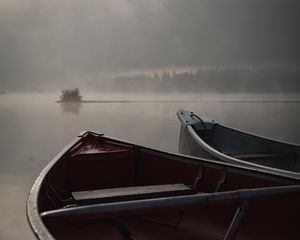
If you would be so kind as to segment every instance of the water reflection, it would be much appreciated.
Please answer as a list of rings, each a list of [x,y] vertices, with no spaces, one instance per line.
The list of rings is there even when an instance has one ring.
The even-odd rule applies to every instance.
[[[121,139],[150,147],[172,152],[176,152],[178,147],[180,124],[176,116],[176,112],[179,108],[193,111],[199,115],[212,118],[223,124],[268,137],[299,144],[300,140],[300,109],[298,103],[279,102],[281,103],[270,102],[276,97],[258,96],[216,95],[196,96],[187,95],[161,96],[155,95],[131,97],[102,95],[98,96],[88,96],[89,99],[112,100],[121,102],[83,103],[55,103],[56,95],[14,95],[6,94],[0,96],[0,124],[1,128],[0,145],[0,190],[1,194],[0,203],[0,239],[34,239],[26,219],[25,206],[28,193],[36,177],[51,159],[82,130],[90,130],[104,133],[105,135]],[[153,100],[151,99],[174,100],[174,102],[126,102],[122,100]],[[282,96],[282,100],[289,100],[300,99],[300,97]],[[263,103],[253,102],[252,100],[271,100]],[[189,99],[202,101],[196,102],[188,102]],[[248,101],[241,104],[240,100]],[[12,231],[17,227],[18,231]]]
[[[82,109],[82,103],[80,102],[64,102],[60,103],[60,104],[63,112],[67,114],[73,114],[78,115],[80,112],[81,107]]]

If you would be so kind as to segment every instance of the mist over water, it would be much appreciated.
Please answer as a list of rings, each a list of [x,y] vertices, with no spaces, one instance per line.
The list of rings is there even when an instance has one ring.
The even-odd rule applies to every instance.
[[[192,111],[200,116],[206,116],[227,125],[264,136],[300,144],[300,44],[300,1],[296,0],[200,0],[117,0],[53,0],[49,1],[29,0],[0,0],[0,7],[0,209],[0,239],[33,239],[25,214],[26,199],[33,182],[45,165],[82,130],[91,130],[138,144],[167,151],[177,152],[180,125],[175,113],[180,108]],[[84,101],[99,101],[103,102],[57,103],[61,89],[71,89],[79,86]]]
[[[180,108],[190,110],[201,116],[206,116],[214,119],[224,124],[269,137],[300,144],[300,125],[299,120],[300,112],[299,103],[245,102],[239,100],[263,99],[263,95],[222,95],[214,94],[201,96],[180,94],[166,95],[100,95],[87,95],[88,98],[98,100],[148,100],[153,101],[164,100],[160,102],[118,102],[96,103],[73,103],[65,105],[56,102],[58,95],[26,94],[5,95],[0,95],[0,124],[1,128],[0,145],[0,189],[1,193],[0,204],[0,239],[33,239],[32,234],[26,219],[25,210],[26,198],[35,179],[44,166],[66,145],[82,130],[90,130],[100,132],[106,135],[150,147],[173,152],[177,152],[180,125],[175,112]],[[273,96],[268,99],[297,99],[297,96]],[[221,100],[232,100],[222,102]],[[19,229],[13,232],[12,229]]]

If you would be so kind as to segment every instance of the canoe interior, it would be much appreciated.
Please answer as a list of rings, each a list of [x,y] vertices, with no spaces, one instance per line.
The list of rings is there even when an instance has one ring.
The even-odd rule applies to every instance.
[[[293,171],[300,172],[300,150],[299,146],[289,144],[275,141],[259,137],[245,133],[220,125],[216,125],[210,130],[205,130],[197,132],[202,139],[211,146],[225,154],[239,159],[272,167]]]
[[[85,205],[97,204],[97,200],[93,202],[77,202],[71,193],[85,191],[127,187],[158,185],[194,186],[193,193],[207,193],[277,186],[296,185],[298,181],[271,175],[253,172],[248,170],[220,164],[167,154],[121,142],[104,137],[88,134],[58,160],[44,178],[38,194],[38,211],[41,215],[49,211]],[[54,218],[41,218],[44,224],[52,236],[56,239],[223,239],[237,210],[242,202],[238,200],[230,201],[201,202],[195,206],[169,207],[165,209],[152,209],[126,212],[121,214],[117,212],[112,216],[103,216],[95,214],[75,217],[71,215]],[[299,203],[300,198],[299,193],[291,193],[278,196],[276,195],[257,198],[248,200],[249,208],[238,229],[236,239],[293,239],[300,237],[298,223],[300,210]],[[201,177],[195,186],[195,180],[201,171]],[[121,202],[127,199],[109,200]],[[98,203],[102,203],[100,198]]]
[[[180,144],[179,151],[183,153],[200,157],[206,157],[212,159],[219,159],[218,152],[222,153],[231,157],[241,160],[270,167],[296,172],[300,172],[300,147],[296,145],[286,143],[265,138],[257,136],[218,124],[216,124],[210,129],[194,130],[197,135],[208,145],[216,150],[215,154],[208,153],[199,143],[195,142],[184,127],[181,128]]]

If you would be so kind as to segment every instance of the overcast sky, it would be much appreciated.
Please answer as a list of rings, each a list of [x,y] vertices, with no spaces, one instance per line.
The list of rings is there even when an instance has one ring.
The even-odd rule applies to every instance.
[[[202,66],[279,65],[300,66],[300,0],[282,0],[83,0],[0,0],[0,89],[42,88],[49,85],[63,85],[69,82],[77,80],[87,81],[92,78],[109,74],[145,69],[195,67]]]

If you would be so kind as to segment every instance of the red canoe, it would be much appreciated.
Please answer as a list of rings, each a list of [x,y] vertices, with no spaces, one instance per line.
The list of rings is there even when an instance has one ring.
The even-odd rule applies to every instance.
[[[276,175],[264,170],[254,170],[249,167],[241,167],[230,164],[162,152],[106,137],[101,134],[84,132],[58,154],[45,168],[34,183],[27,202],[27,215],[34,234],[39,239],[132,239],[140,240],[161,239],[183,239],[187,240],[202,239],[300,239],[299,224],[300,204],[300,184],[298,180],[291,177]]]

